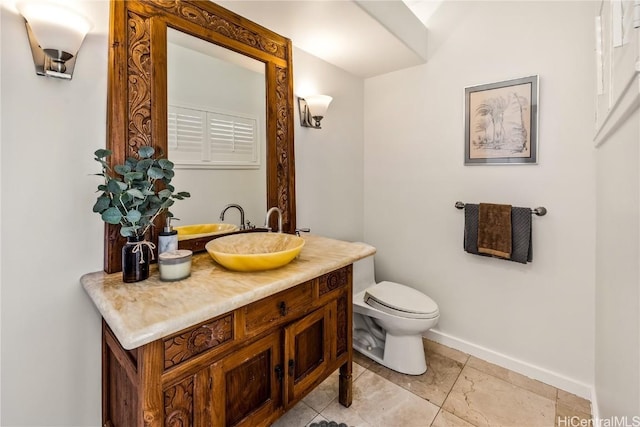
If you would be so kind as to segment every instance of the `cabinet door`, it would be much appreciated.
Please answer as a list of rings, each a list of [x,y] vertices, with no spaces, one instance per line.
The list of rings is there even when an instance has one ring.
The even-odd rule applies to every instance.
[[[335,303],[330,303],[285,328],[285,354],[284,361],[287,372],[285,384],[285,409],[299,397],[302,396],[316,384],[326,372],[330,359],[331,339],[330,339],[332,327],[331,321],[334,317]]]
[[[278,331],[253,343],[211,365],[210,372],[213,382],[212,426],[243,426],[252,427],[268,425],[277,417],[276,413],[281,410],[282,377],[281,372],[281,336]]]

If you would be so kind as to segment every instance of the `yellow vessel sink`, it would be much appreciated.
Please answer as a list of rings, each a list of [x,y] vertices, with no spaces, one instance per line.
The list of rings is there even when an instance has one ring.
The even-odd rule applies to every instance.
[[[238,226],[233,224],[221,223],[213,223],[209,224],[198,224],[173,227],[178,233],[178,241],[183,240],[209,236],[236,231],[238,230]]]
[[[305,242],[302,238],[294,235],[279,233],[257,232],[231,235],[218,238],[207,243],[205,247],[207,251],[214,260],[228,269],[236,271],[259,271],[279,268],[289,263],[300,253]]]

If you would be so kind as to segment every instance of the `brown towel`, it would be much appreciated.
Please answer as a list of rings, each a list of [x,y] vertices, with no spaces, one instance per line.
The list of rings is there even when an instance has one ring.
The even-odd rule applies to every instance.
[[[511,205],[488,204],[480,203],[479,207],[478,230],[478,252],[487,254],[502,258],[510,259],[511,255],[512,247]]]

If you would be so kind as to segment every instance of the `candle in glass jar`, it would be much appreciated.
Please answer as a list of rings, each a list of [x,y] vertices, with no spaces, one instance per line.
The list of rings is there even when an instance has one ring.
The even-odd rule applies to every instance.
[[[160,279],[163,281],[174,281],[181,280],[188,277],[190,274],[192,258],[192,251],[188,250],[174,250],[160,254],[158,258],[158,262],[160,274]]]

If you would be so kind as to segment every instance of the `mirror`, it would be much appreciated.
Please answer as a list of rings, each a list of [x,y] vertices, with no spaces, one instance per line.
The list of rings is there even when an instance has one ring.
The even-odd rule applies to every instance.
[[[261,227],[268,208],[266,204],[266,114],[265,67],[264,63],[179,31],[169,28],[167,34],[168,154],[168,158],[175,163],[175,176],[172,183],[177,189],[188,189],[192,197],[175,204],[170,211],[181,220],[173,224],[179,226],[220,222],[220,212],[230,203],[239,204],[244,210],[244,220]],[[241,220],[240,212],[234,209],[225,213],[224,222],[240,226]]]
[[[292,49],[290,40],[241,17],[209,1],[183,0],[127,0],[111,2],[108,105],[108,124],[107,147],[114,152],[109,159],[112,165],[122,163],[127,156],[135,156],[139,147],[150,144],[160,153],[170,153],[168,122],[169,105],[168,98],[168,34],[172,29],[209,44],[213,44],[261,63],[264,71],[264,123],[260,125],[264,129],[263,180],[266,197],[264,207],[278,206],[283,212],[283,230],[290,233],[295,232],[295,182],[293,140],[293,116]],[[125,240],[119,236],[119,227],[107,224],[105,231],[105,272],[112,273],[121,270],[120,252]],[[205,200],[195,210],[205,210],[206,223],[219,218],[220,212],[214,208],[214,201]],[[159,219],[150,239],[155,242],[163,219]],[[243,203],[230,198],[220,203]],[[172,210],[179,209],[178,202]],[[192,189],[179,187],[187,192]],[[211,187],[217,182],[208,182]]]

